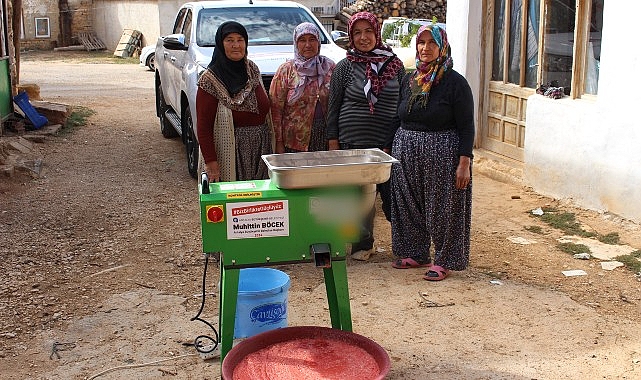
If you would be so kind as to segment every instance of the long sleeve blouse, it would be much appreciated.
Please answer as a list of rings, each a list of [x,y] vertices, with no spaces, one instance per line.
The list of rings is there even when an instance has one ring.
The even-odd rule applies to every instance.
[[[404,74],[404,68],[399,69],[396,77],[388,80],[378,97],[373,115],[370,111],[369,104],[364,92],[364,86],[366,82],[366,63],[352,62],[345,58],[337,64],[331,77],[327,125],[327,136],[329,140],[338,139],[340,143],[386,148],[392,147],[387,140],[390,123],[396,113],[399,87]]]
[[[388,137],[388,143],[391,144],[395,133],[398,128],[415,131],[433,131],[456,130],[459,137],[458,155],[473,157],[473,146],[475,134],[474,115],[474,101],[470,87],[466,79],[456,71],[452,70],[442,78],[439,84],[431,89],[427,104],[423,106],[419,100],[414,103],[412,109],[408,112],[408,103],[410,96],[410,81],[413,73],[406,74],[401,83],[397,115],[392,121],[391,133]]]
[[[216,119],[219,100],[199,87],[196,94],[197,125],[197,135],[201,151],[205,162],[217,161],[217,154],[214,142],[214,132],[213,127]],[[232,111],[234,127],[255,126],[265,123],[270,107],[269,99],[263,87],[261,86],[256,86],[255,90],[258,103],[259,114],[239,111]]]
[[[294,90],[296,85],[301,81],[301,77],[295,67],[293,61],[287,61],[279,67],[270,85],[270,93],[272,117],[276,142],[283,142],[286,147],[301,151],[307,151],[311,135],[311,128],[315,114],[317,101],[319,103],[325,116],[329,95],[329,86],[332,70],[327,73],[323,79],[323,83],[319,88],[318,81],[313,81],[305,87],[301,96],[293,102],[287,102],[288,97]],[[332,69],[335,65],[331,64]]]

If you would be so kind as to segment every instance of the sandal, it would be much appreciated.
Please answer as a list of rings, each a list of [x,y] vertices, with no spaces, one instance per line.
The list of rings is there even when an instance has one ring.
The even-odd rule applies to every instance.
[[[437,265],[434,265],[430,267],[430,269],[425,275],[422,279],[429,281],[440,281],[444,279],[449,276],[450,272],[450,270],[449,270]]]
[[[402,269],[414,268],[425,267],[429,267],[433,264],[429,263],[420,263],[413,259],[414,258],[407,258],[397,259],[396,261],[392,263],[393,268]]]

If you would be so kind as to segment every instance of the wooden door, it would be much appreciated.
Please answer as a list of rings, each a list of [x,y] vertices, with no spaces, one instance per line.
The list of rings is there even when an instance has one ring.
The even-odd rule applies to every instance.
[[[485,80],[487,91],[483,104],[483,114],[480,135],[480,147],[523,163],[525,138],[527,98],[534,93],[537,81],[538,51],[536,23],[539,15],[531,12],[538,12],[539,0],[487,0],[488,11],[485,23],[486,27],[486,45]]]

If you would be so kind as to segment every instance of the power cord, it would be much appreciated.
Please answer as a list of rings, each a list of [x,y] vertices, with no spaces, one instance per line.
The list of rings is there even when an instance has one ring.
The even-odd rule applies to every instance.
[[[205,253],[205,263],[202,282],[202,298],[200,309],[197,314],[197,315],[190,319],[190,321],[199,321],[210,327],[214,333],[214,338],[207,335],[200,335],[195,338],[194,342],[194,346],[202,358],[207,359],[214,356],[213,354],[219,343],[219,334],[212,324],[205,320],[200,318],[200,316],[204,308],[206,295],[206,277],[208,264],[210,253]]]
[[[110,372],[121,369],[126,369],[137,368],[154,365],[164,362],[178,359],[191,356],[195,356],[195,354],[185,354],[174,357],[168,358],[155,361],[146,363],[126,365],[115,367],[110,368],[94,375],[88,378],[87,380],[92,380]]]
[[[206,276],[209,258],[210,254],[208,252],[205,256],[205,263],[202,284],[202,300],[200,309],[195,317],[191,318],[190,321],[198,320],[210,327],[214,332],[214,339],[207,335],[201,335],[197,336],[194,342],[194,346],[201,357],[206,358],[214,357],[214,352],[218,346],[219,342],[219,334],[212,324],[200,318],[200,316],[204,308],[206,293]],[[126,365],[109,368],[88,378],[87,380],[92,380],[111,372],[122,369],[126,369],[137,368],[154,365],[168,361],[196,355],[194,354],[185,354],[173,357],[146,363]],[[61,344],[56,342],[54,345],[54,351],[51,353],[55,352],[56,346]],[[210,344],[203,344],[204,341],[210,341]]]

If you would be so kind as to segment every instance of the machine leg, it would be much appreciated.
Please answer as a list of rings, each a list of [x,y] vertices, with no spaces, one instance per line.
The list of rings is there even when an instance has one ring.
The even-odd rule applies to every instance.
[[[225,356],[231,349],[233,344],[237,298],[239,282],[240,269],[226,269],[221,264],[220,287],[219,330],[220,328],[220,361],[222,362]]]
[[[346,331],[352,331],[352,324],[347,277],[346,260],[340,260],[332,262],[331,268],[324,268],[324,275],[329,308],[332,327]]]

